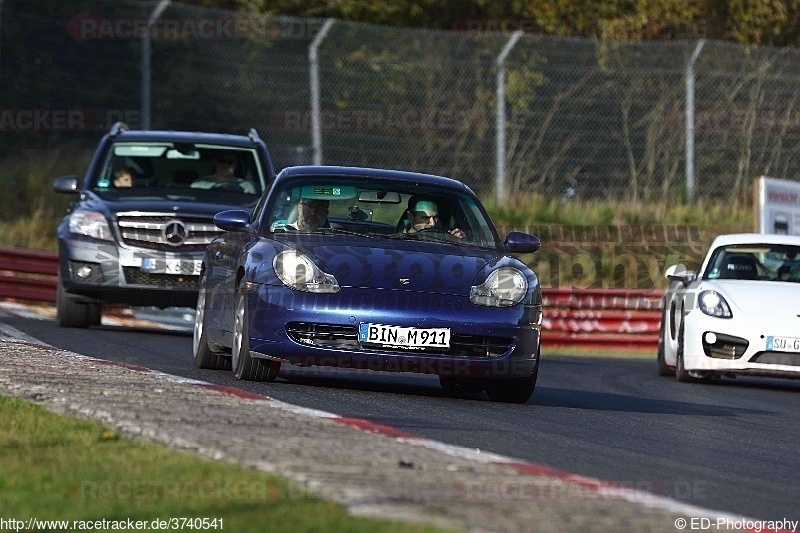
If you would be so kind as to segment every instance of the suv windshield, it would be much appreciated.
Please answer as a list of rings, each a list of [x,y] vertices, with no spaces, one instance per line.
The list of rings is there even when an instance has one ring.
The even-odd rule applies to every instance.
[[[235,203],[252,203],[263,191],[262,179],[263,171],[260,167],[255,150],[220,145],[138,142],[116,142],[109,152],[99,173],[93,177],[88,188],[108,199],[139,197],[155,197],[164,198],[176,195],[189,196],[205,201],[224,192],[227,200],[240,194],[243,198]]]

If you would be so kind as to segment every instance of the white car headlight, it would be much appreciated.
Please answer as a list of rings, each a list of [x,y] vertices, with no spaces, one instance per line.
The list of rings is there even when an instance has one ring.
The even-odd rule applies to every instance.
[[[702,312],[710,316],[721,318],[731,318],[732,314],[729,306],[724,297],[715,291],[712,291],[702,291],[699,295],[699,306]]]
[[[276,255],[273,262],[274,269],[281,282],[290,288],[300,291],[318,293],[335,293],[339,291],[340,287],[334,276],[323,272],[305,255],[294,250],[287,250]]]
[[[77,210],[72,213],[69,218],[69,231],[72,233],[80,234],[102,240],[113,240],[111,231],[107,221],[104,215],[98,212]]]
[[[506,307],[515,305],[522,301],[527,292],[528,286],[527,280],[523,273],[517,269],[509,267],[502,267],[490,273],[485,282],[479,285],[470,287],[470,300],[473,304],[496,307]]]

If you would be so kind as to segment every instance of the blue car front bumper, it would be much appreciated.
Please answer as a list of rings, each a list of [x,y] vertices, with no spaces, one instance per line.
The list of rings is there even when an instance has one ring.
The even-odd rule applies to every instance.
[[[249,293],[250,317],[250,350],[256,355],[304,366],[312,365],[473,377],[514,378],[528,377],[538,365],[541,315],[541,305],[520,305],[498,308],[474,305],[464,296],[396,290],[357,289],[344,287],[337,294],[313,294],[297,292],[281,286],[260,285]],[[358,341],[358,330],[361,323],[370,323],[419,328],[449,328],[451,333],[449,349],[415,349],[366,345]]]

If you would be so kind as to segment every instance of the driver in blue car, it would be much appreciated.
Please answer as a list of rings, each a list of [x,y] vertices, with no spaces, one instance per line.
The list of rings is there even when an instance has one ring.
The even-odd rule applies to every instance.
[[[311,199],[301,199],[297,205],[297,220],[286,225],[287,228],[303,231],[312,231],[321,227],[329,227],[327,219],[329,208],[329,203],[327,200]]]
[[[414,198],[409,205],[405,226],[404,233],[413,233],[427,229],[436,228],[442,228],[439,224],[438,210],[438,206],[433,200],[422,198]],[[465,237],[464,231],[458,228],[453,228],[447,232],[457,238],[461,239]]]
[[[191,188],[211,189],[216,188],[221,188],[240,189],[244,192],[250,194],[257,194],[253,184],[234,175],[237,163],[237,158],[235,154],[227,152],[222,152],[215,155],[212,161],[212,174],[195,181],[191,184]]]

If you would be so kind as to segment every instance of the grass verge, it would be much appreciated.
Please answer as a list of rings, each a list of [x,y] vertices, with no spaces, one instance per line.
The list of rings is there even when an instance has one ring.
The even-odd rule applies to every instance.
[[[216,530],[241,531],[439,531],[431,526],[415,525],[348,516],[343,507],[320,499],[292,487],[279,477],[237,465],[207,460],[161,446],[125,439],[93,422],[72,419],[53,414],[36,405],[19,399],[0,396],[0,449],[2,456],[0,483],[0,508],[5,514],[4,518],[54,520],[80,521],[151,521],[185,517],[218,519]]]

